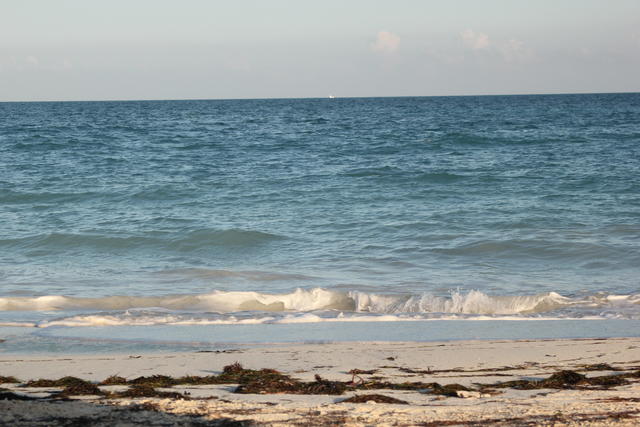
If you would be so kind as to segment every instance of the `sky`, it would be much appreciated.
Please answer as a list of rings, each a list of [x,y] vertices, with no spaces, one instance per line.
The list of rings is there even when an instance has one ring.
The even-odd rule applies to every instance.
[[[470,95],[493,94],[625,92],[640,92],[640,0],[320,0],[178,0],[0,0],[0,101],[265,98]]]

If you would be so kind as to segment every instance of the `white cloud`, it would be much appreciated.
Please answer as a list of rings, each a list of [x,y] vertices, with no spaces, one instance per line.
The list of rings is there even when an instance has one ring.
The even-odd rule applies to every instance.
[[[490,42],[489,37],[487,34],[479,32],[477,33],[470,29],[468,29],[460,33],[460,35],[465,45],[475,50],[479,50],[486,49],[490,46]]]
[[[502,54],[505,61],[508,62],[522,62],[527,61],[533,58],[533,52],[530,48],[526,47],[522,41],[515,39],[510,39],[501,45],[499,49]]]
[[[400,37],[392,32],[386,31],[380,31],[377,35],[376,41],[371,45],[372,50],[378,52],[387,53],[391,53],[395,52],[398,48],[400,43]]]

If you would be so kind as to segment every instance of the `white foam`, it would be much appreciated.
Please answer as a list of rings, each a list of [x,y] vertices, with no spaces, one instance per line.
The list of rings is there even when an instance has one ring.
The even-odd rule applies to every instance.
[[[577,318],[548,316],[544,317],[502,316],[474,315],[443,315],[439,316],[419,315],[392,315],[348,314],[341,313],[336,316],[328,317],[313,313],[298,313],[278,316],[269,316],[245,318],[240,318],[233,316],[218,318],[202,318],[180,315],[137,316],[121,315],[81,315],[49,321],[43,321],[33,326],[44,328],[55,326],[74,327],[131,326],[151,326],[158,325],[191,326],[234,325],[250,325],[271,324],[275,325],[298,324],[331,323],[357,323],[400,322],[466,321],[533,321],[556,320],[578,320]],[[601,317],[594,316],[580,317],[579,320],[602,320]]]
[[[380,315],[434,314],[441,318],[446,315],[485,315],[489,316],[534,315],[561,310],[590,308],[608,310],[607,316],[615,315],[617,310],[625,315],[636,313],[640,302],[640,295],[610,295],[598,294],[578,299],[568,298],[554,292],[536,295],[492,296],[476,290],[465,293],[453,292],[447,297],[428,294],[412,295],[388,295],[355,291],[345,292],[319,288],[309,289],[297,289],[291,293],[273,294],[254,292],[236,292],[215,291],[205,294],[140,297],[126,296],[113,296],[98,298],[67,297],[58,295],[35,297],[0,297],[0,311],[53,311],[60,310],[121,311],[135,309],[150,309],[174,312],[216,313],[223,314],[243,312],[304,313],[324,311],[351,313],[366,313]],[[122,321],[121,313],[112,313],[116,318],[110,319],[104,315],[99,319],[76,320],[90,324],[115,324]],[[137,313],[135,322],[143,323],[145,318]],[[247,317],[253,318],[265,316],[256,314]],[[295,322],[304,322],[303,318],[296,318]],[[154,313],[152,322],[158,322]]]
[[[36,327],[37,325],[36,323],[30,322],[1,322],[0,320],[0,327]]]

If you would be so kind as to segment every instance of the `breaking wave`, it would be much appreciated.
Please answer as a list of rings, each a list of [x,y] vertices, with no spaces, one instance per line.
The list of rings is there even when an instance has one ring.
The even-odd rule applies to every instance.
[[[53,296],[0,298],[0,311],[75,311],[74,315],[37,322],[24,322],[24,326],[103,326],[168,324],[177,325],[286,323],[309,323],[329,321],[401,321],[444,319],[484,319],[589,318],[640,318],[640,295],[615,295],[597,294],[580,298],[569,298],[554,292],[534,295],[492,296],[476,290],[467,292],[452,292],[449,296],[421,295],[387,295],[355,291],[342,292],[320,288],[308,289],[297,289],[291,293],[273,294],[254,292],[235,292],[215,291],[206,294],[147,297],[119,296],[88,298]]]

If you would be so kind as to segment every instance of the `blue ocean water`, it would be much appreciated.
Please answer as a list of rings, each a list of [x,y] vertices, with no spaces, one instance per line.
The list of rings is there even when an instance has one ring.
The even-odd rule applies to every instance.
[[[640,320],[640,93],[575,95],[103,102],[0,103],[0,325],[61,329],[141,325],[274,325],[292,323],[447,320],[597,319]]]

